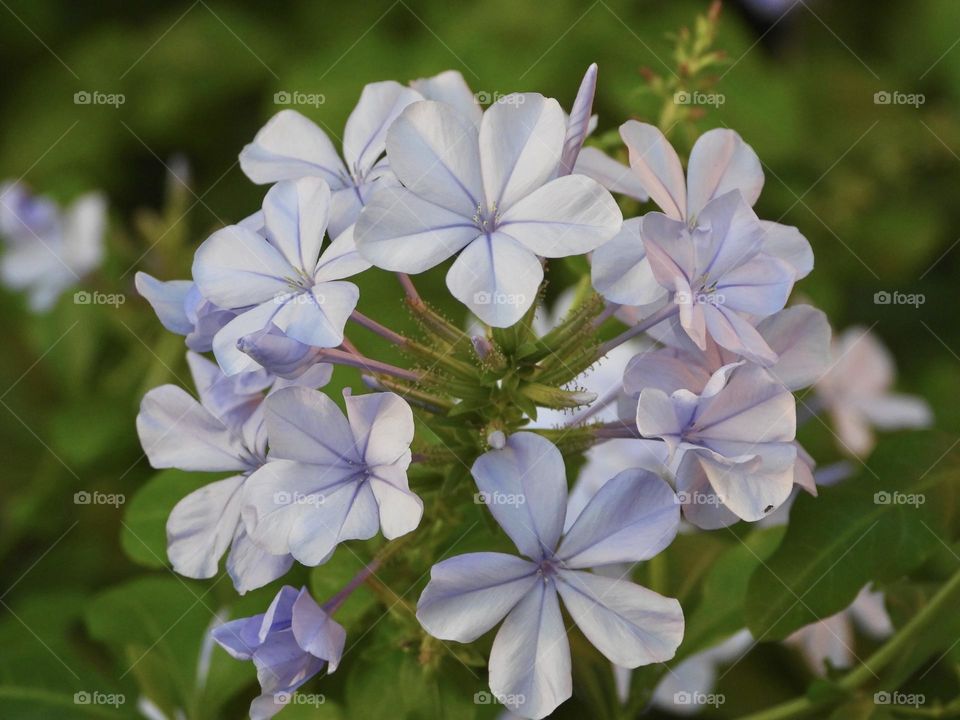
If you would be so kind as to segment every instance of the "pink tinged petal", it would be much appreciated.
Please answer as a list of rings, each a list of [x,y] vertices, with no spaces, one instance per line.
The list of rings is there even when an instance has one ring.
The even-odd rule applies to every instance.
[[[562,570],[559,574],[557,588],[570,615],[590,642],[612,662],[619,666],[631,668],[668,660],[674,656],[683,636],[684,622],[682,610],[678,601],[672,598],[667,598],[624,579],[610,578],[587,572]]]
[[[689,450],[683,454],[675,473],[677,492],[683,508],[683,515],[686,520],[701,529],[710,530],[727,527],[738,522],[740,518],[724,506],[723,502],[713,489],[701,463],[701,453],[694,450]]]
[[[483,112],[474,94],[469,87],[460,72],[453,70],[448,70],[432,77],[414,80],[410,84],[412,88],[420,93],[425,99],[441,102],[452,106],[475,125],[479,127]]]
[[[327,134],[314,123],[294,110],[281,110],[258,133],[251,144],[247,145],[240,154],[240,164],[243,171],[254,183],[263,184],[306,177],[321,177],[335,188],[343,185],[347,172]]]
[[[501,98],[487,109],[482,119],[479,140],[484,192],[487,206],[494,205],[500,213],[508,210],[518,201],[545,183],[553,176],[560,161],[566,130],[566,123],[563,111],[556,101],[535,93],[509,95]]]
[[[871,586],[866,586],[860,592],[850,607],[850,613],[857,625],[863,629],[867,634],[876,639],[882,639],[890,635],[895,631],[891,620],[885,608],[884,596],[882,592],[871,590]]]
[[[174,570],[181,575],[197,579],[211,578],[217,574],[219,560],[230,545],[240,522],[240,491],[245,478],[239,475],[211,483],[191,493],[178,502],[171,512],[166,525],[167,539],[167,553]]]
[[[537,255],[554,258],[586,253],[597,248],[614,236],[622,226],[622,214],[609,192],[595,181],[582,175],[571,175],[555,179],[521,198],[503,214],[498,229],[509,234]]]
[[[648,470],[634,468],[623,471],[610,480],[599,490],[580,515],[559,546],[557,555],[569,568],[588,568],[624,562],[633,563],[651,558],[669,545],[679,528],[680,508],[675,493],[663,479]]]
[[[511,610],[496,636],[491,650],[489,662],[489,683],[493,695],[509,709],[527,718],[538,720],[548,715],[572,694],[572,684],[570,650],[554,582],[541,581]]]
[[[582,147],[577,159],[573,172],[577,174],[582,174],[595,180],[612,192],[623,195],[644,202],[648,200],[648,195],[642,183],[629,167],[612,158],[596,147]]]
[[[274,300],[267,300],[261,304],[236,316],[220,329],[213,337],[212,348],[217,361],[224,373],[229,376],[256,369],[260,366],[252,357],[245,354],[240,347],[242,339],[269,327],[279,311],[283,308],[283,304]]]
[[[383,392],[356,396],[344,395],[348,421],[364,462],[370,466],[398,464],[405,471],[410,459],[409,447],[414,435],[414,423],[412,411],[406,401],[395,393]]]
[[[413,102],[421,100],[421,94],[394,81],[384,81],[367,84],[364,88],[357,105],[350,115],[345,125],[343,145],[344,158],[352,173],[359,178],[373,167],[385,150],[388,130],[404,109]]]
[[[707,331],[716,343],[733,353],[765,367],[771,366],[777,362],[777,355],[767,344],[756,328],[740,315],[724,306],[717,306],[710,304],[697,304],[701,309]]]
[[[559,175],[567,175],[572,172],[585,138],[588,135],[593,102],[596,89],[598,68],[596,63],[592,63],[588,68],[582,80],[572,107],[567,123],[567,128],[560,162]]]
[[[356,244],[361,256],[374,265],[382,269],[413,273],[422,272],[439,264],[467,245],[480,235],[480,230],[470,219],[429,201],[404,188],[387,188],[374,195],[361,214],[355,227]]]
[[[292,607],[291,629],[299,647],[313,656],[328,661],[328,674],[335,671],[342,656],[346,638],[346,630],[321,608],[313,599],[307,590],[303,587]]]
[[[669,290],[676,290],[679,279],[686,285],[694,280],[693,275],[696,271],[697,259],[695,252],[695,247],[686,228],[683,224],[660,213],[653,212],[644,216],[639,226],[641,237],[653,275],[660,284]]]
[[[186,315],[185,306],[188,293],[193,286],[193,282],[188,280],[161,281],[143,272],[137,272],[135,276],[135,285],[139,294],[147,300],[157,315],[163,327],[171,332],[182,335],[187,335],[193,331],[194,325]]]
[[[278,250],[255,232],[236,226],[229,226],[214,233],[197,249],[194,259],[192,273],[201,295],[222,308],[238,308],[259,304],[291,289],[287,279],[295,274],[290,264]]]
[[[524,555],[535,560],[554,550],[562,532],[567,499],[567,483],[562,455],[553,443],[538,434],[520,432],[510,436],[503,450],[489,450],[474,462],[471,472],[481,493],[494,517]]]
[[[661,131],[654,126],[631,120],[620,126],[620,135],[628,149],[631,167],[649,196],[663,211],[670,218],[676,220],[685,220],[686,198],[686,188],[682,166],[676,152]]]
[[[429,634],[440,639],[466,643],[474,641],[493,627],[542,581],[533,562],[501,553],[483,552],[462,555],[447,559],[433,566],[430,579],[417,604],[417,618]]]
[[[779,356],[776,363],[768,371],[790,390],[794,391],[812,385],[827,371],[831,361],[830,345],[831,331],[826,315],[821,311],[806,304],[786,308],[760,322],[756,328],[769,346]]]
[[[136,423],[141,443],[152,466],[156,468],[176,468],[189,471],[239,471],[248,469],[247,453],[239,439],[183,389],[172,385],[165,385],[149,391],[142,400]]]
[[[594,288],[610,301],[627,305],[647,305],[659,301],[666,295],[666,291],[656,280],[640,235],[641,218],[632,218],[624,222],[622,228],[613,238],[596,249],[593,253],[591,275]]]
[[[345,458],[353,462],[361,462],[360,448],[355,447],[356,441],[347,420],[332,399],[318,391],[302,387],[291,387],[272,393],[265,402],[267,431],[271,441],[271,457],[275,457],[326,466],[346,465]]]
[[[409,190],[429,202],[467,219],[471,218],[483,202],[483,187],[480,170],[480,159],[477,127],[453,108],[442,103],[423,101],[408,106],[389,130],[386,143],[391,169]]]
[[[688,182],[687,217],[695,218],[710,201],[732,190],[738,190],[749,206],[755,205],[765,181],[760,161],[753,149],[734,131],[726,129],[713,129],[703,134],[696,142],[691,152],[687,170]]]
[[[741,462],[721,457],[714,453],[698,453],[700,462],[710,484],[725,507],[743,520],[752,521],[760,520],[771,513],[788,499],[794,484],[794,465],[796,458],[796,447],[791,443],[765,443],[762,448],[756,448],[760,462]]]
[[[281,305],[272,322],[290,337],[311,346],[325,348],[338,347],[343,341],[343,333],[346,322],[356,306],[359,299],[359,289],[352,283],[344,281],[333,281],[316,284],[308,290],[289,297]]]
[[[519,321],[534,302],[543,276],[543,268],[537,256],[505,232],[497,232],[491,235],[478,237],[463,250],[448,271],[446,278],[447,287],[454,296],[468,307],[482,321],[494,327],[508,327]]]
[[[281,253],[288,264],[308,277],[314,273],[325,233],[330,209],[330,189],[326,182],[317,178],[305,178],[295,181],[283,181],[276,184],[268,191],[263,203],[266,235],[271,244]]]
[[[814,464],[811,458],[805,452],[801,446],[797,442],[797,457],[794,464],[794,484],[798,486],[811,495],[815,497],[818,495],[818,490],[816,480],[813,472],[814,468]]]
[[[370,268],[372,264],[360,254],[355,244],[355,226],[351,225],[331,242],[320,256],[313,274],[314,281],[318,283],[342,279],[358,274]]]
[[[865,457],[870,453],[875,445],[875,435],[870,424],[862,413],[848,406],[838,406],[831,409],[830,415],[834,429],[840,444],[848,454],[858,457]]]
[[[762,368],[746,365],[737,368],[731,372],[723,389],[714,396],[703,400],[697,412],[695,430],[696,438],[712,441],[723,441],[757,443],[793,442],[796,431],[796,419],[795,402],[793,395]]]
[[[812,270],[814,265],[814,256],[809,241],[801,234],[797,228],[769,221],[761,221],[766,236],[763,245],[763,251],[767,254],[780,259],[787,263],[794,271],[794,280],[805,278]]]
[[[294,560],[290,554],[272,554],[264,550],[250,538],[243,523],[239,524],[226,563],[227,570],[238,593],[242,595],[249,591],[260,588],[281,577],[292,567]]]

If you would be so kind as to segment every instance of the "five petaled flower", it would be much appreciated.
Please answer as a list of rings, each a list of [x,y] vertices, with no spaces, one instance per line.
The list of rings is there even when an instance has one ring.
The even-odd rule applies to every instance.
[[[489,663],[491,692],[510,709],[528,718],[543,718],[571,695],[570,649],[557,595],[588,639],[615,664],[631,668],[672,658],[683,636],[683,617],[679,603],[622,578],[611,578],[586,571],[590,568],[642,561],[654,556],[672,542],[680,523],[676,496],[664,480],[643,469],[626,470],[606,483],[588,503],[566,534],[562,533],[567,506],[567,486],[563,458],[551,441],[532,433],[516,433],[509,438],[504,449],[487,452],[475,461],[471,472],[494,517],[525,558],[494,552],[473,553],[446,559],[433,567],[430,580],[418,603],[417,617],[430,634],[441,639],[470,643],[506,617],[494,640]]]

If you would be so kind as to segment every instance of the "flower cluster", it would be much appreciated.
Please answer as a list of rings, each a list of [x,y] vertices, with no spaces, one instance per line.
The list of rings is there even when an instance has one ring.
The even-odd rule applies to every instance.
[[[874,377],[851,383],[842,375],[853,338],[832,352],[828,319],[812,306],[787,304],[795,283],[813,270],[813,251],[798,229],[758,219],[753,209],[765,180],[756,154],[733,130],[710,130],[695,143],[686,168],[660,129],[632,120],[620,128],[630,167],[583,143],[592,130],[597,67],[590,66],[570,108],[536,93],[507,95],[483,109],[458,72],[412,82],[366,85],[343,133],[342,156],[320,127],[291,109],[274,116],[240,155],[241,168],[255,183],[270,184],[259,212],[213,233],[196,251],[190,280],[162,281],[140,272],[135,282],[166,328],[185,337],[198,400],[174,385],[155,388],[144,397],[136,428],[153,467],[228,473],[182,499],[167,521],[168,554],[175,571],[195,579],[215,576],[221,557],[241,594],[284,576],[294,563],[322,566],[346,540],[408,536],[423,541],[416,557],[441,558],[435,530],[444,519],[425,491],[432,478],[459,478],[478,497],[521,556],[486,550],[450,557],[433,565],[415,611],[424,632],[440,640],[472,643],[502,621],[489,654],[489,682],[493,695],[522,717],[543,718],[572,695],[571,653],[560,602],[588,641],[621,670],[670,660],[684,637],[681,604],[632,582],[631,571],[669,546],[683,519],[702,529],[763,520],[787,503],[796,486],[816,495],[813,459],[798,445],[796,391],[814,385],[857,453],[869,443],[869,421],[887,427],[927,421],[922,402],[885,396],[893,376],[880,360]],[[251,718],[271,717],[295,689],[324,668],[332,673],[344,652],[344,629],[330,617],[386,558],[379,554],[324,607],[287,585],[263,615],[229,622],[214,637],[234,657],[255,662],[263,693],[251,706]],[[362,293],[351,279],[372,268],[396,272],[421,333],[403,335],[358,311]],[[545,265],[552,259],[591,254],[592,272],[565,297],[566,310],[543,319]],[[410,277],[450,260],[445,285],[476,319],[453,323],[421,297]],[[411,361],[404,368],[362,355],[347,336],[350,323],[382,336]],[[359,368],[371,394],[344,393],[342,407],[321,390],[337,367]],[[661,209],[624,220],[622,211],[649,199]],[[571,458],[587,457],[579,479],[567,477]]]

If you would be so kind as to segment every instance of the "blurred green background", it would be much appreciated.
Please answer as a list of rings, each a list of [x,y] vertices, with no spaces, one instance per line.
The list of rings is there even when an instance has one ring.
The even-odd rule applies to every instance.
[[[216,610],[235,601],[230,585],[181,581],[162,568],[162,519],[169,508],[128,502],[153,474],[140,452],[133,421],[144,390],[167,381],[187,385],[181,340],[166,333],[132,287],[136,269],[167,279],[188,276],[193,249],[214,227],[239,220],[258,207],[264,189],[247,182],[236,163],[238,151],[279,108],[273,94],[283,91],[322,94],[323,105],[297,107],[337,137],[365,82],[387,79],[408,80],[457,68],[475,91],[537,90],[568,105],[589,62],[600,63],[596,110],[601,134],[631,117],[655,121],[660,102],[643,91],[642,66],[664,75],[672,65],[669,33],[690,24],[707,3],[691,0],[551,0],[300,2],[85,2],[2,0],[0,4],[0,178],[20,178],[63,201],[95,187],[109,195],[111,209],[110,260],[89,285],[128,297],[121,309],[73,305],[68,297],[48,316],[29,315],[21,297],[3,291],[0,300],[5,341],[0,358],[0,458],[0,718],[113,717],[134,713],[134,697],[190,696],[187,717],[241,717],[250,694],[251,668],[231,669],[219,650],[204,695],[191,692],[201,634]],[[808,1],[763,12],[726,2],[716,45],[729,56],[713,86],[726,100],[698,121],[698,129],[731,126],[753,146],[766,166],[767,182],[757,209],[761,217],[799,226],[814,248],[817,268],[796,291],[827,312],[836,330],[855,323],[873,327],[898,358],[900,390],[920,394],[932,403],[940,433],[955,437],[960,429],[960,336],[956,292],[960,266],[960,116],[960,4],[953,0],[888,3]],[[400,325],[406,321],[393,280],[372,272],[362,279],[361,310]],[[749,708],[793,695],[806,686],[794,659],[773,653],[763,658],[778,681],[766,684]],[[122,692],[128,700],[122,708],[76,706],[72,693],[97,688]],[[76,505],[72,496],[81,490],[125,494],[128,507]],[[838,457],[824,428],[806,428],[805,442],[823,463]],[[125,531],[124,511],[150,515],[161,536],[141,538]],[[874,305],[874,292],[924,293],[922,307]],[[76,91],[123,93],[120,107],[74,104]],[[168,167],[187,161],[193,190],[169,192]],[[920,106],[875,104],[880,91],[923,94]],[[327,709],[290,708],[286,717],[333,717]],[[442,289],[442,272],[423,279],[425,291]],[[244,600],[251,612],[265,605],[262,595]],[[360,348],[373,348],[370,338],[358,337]]]

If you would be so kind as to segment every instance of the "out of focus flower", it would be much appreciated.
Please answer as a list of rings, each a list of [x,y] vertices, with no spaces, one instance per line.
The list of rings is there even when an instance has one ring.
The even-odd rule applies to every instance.
[[[0,235],[5,245],[0,263],[0,282],[11,290],[26,292],[31,310],[41,312],[49,310],[64,291],[80,282],[84,276],[97,268],[102,261],[107,214],[106,200],[98,193],[87,193],[62,209],[46,198],[34,196],[20,182],[8,182],[0,186]]]
[[[855,645],[854,629],[858,628],[872,639],[881,640],[893,633],[893,626],[884,606],[884,595],[866,585],[849,607],[830,617],[804,627],[792,634],[785,642],[799,649],[813,671],[818,674],[826,675],[826,662],[837,668],[850,668],[858,658],[853,649]]]
[[[265,613],[224,623],[212,631],[214,640],[237,660],[253,660],[262,693],[250,704],[250,720],[268,720],[291,702],[293,693],[305,683],[326,668],[328,674],[336,670],[343,652],[346,636],[344,628],[331,618],[329,607],[318,605],[304,587],[299,592],[291,586],[283,586]]]
[[[843,449],[852,455],[863,457],[870,453],[875,444],[874,427],[884,430],[928,427],[934,418],[926,401],[919,397],[891,392],[895,377],[895,366],[891,354],[870,330],[860,327],[852,327],[840,334],[833,344],[833,364],[815,385],[818,400],[828,412]]]
[[[250,477],[244,492],[243,513],[251,536],[268,551],[279,554],[291,553],[302,564],[314,566],[326,561],[341,541],[372,538],[380,529],[388,540],[403,535],[417,528],[423,511],[423,501],[409,489],[406,472],[412,458],[409,448],[415,430],[410,406],[394,393],[375,393],[359,396],[345,395],[346,417],[331,399],[324,394],[303,388],[290,388],[271,394],[266,403],[266,421],[270,438],[270,463]]]
[[[587,638],[614,663],[631,668],[672,658],[683,634],[683,618],[679,603],[625,580],[593,574],[586,569],[649,559],[669,544],[677,531],[679,515],[674,493],[663,479],[643,470],[627,470],[603,485],[564,536],[567,496],[564,464],[560,452],[546,438],[530,433],[512,434],[503,449],[491,451],[478,458],[471,470],[491,513],[525,558],[493,552],[470,553],[445,560],[432,567],[431,578],[418,603],[417,617],[429,633],[441,639],[470,643],[504,619],[493,643],[489,664],[491,690],[497,700],[526,718],[543,718],[571,695],[570,650],[558,597]]]
[[[557,101],[532,93],[504,96],[485,111],[479,127],[450,105],[425,100],[407,107],[387,134],[387,159],[404,187],[387,187],[377,193],[363,210],[356,226],[357,247],[370,262],[383,269],[414,273],[423,272],[460,253],[447,274],[448,289],[483,321],[496,327],[507,327],[519,320],[535,301],[543,274],[540,257],[563,257],[592,251],[615,234],[623,219],[612,197],[598,182],[579,174],[555,177],[563,155],[568,123]]]

